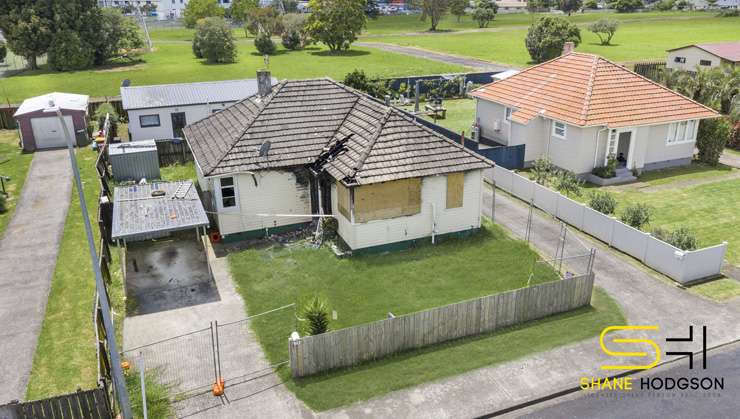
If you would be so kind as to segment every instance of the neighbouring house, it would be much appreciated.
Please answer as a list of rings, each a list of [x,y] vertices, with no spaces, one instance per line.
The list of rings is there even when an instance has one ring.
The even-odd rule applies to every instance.
[[[182,137],[182,129],[188,124],[193,123],[257,92],[257,79],[236,80],[123,87],[120,88],[123,109],[127,112],[129,121],[129,138],[133,141],[153,139],[170,139]],[[276,79],[271,79],[272,84],[278,83]]]
[[[610,156],[618,159],[622,174],[631,178],[630,170],[640,171],[689,164],[693,156],[698,125],[701,119],[719,117],[717,112],[597,55],[570,52],[552,60],[529,68],[506,79],[482,86],[470,93],[476,100],[476,122],[481,146],[498,143],[506,145],[525,144],[525,163],[530,165],[536,159],[547,157],[557,166],[581,175],[590,173],[594,168],[606,165]]]
[[[52,103],[60,108],[66,125],[80,147],[89,143],[88,122],[88,96],[65,93],[55,92],[26,99],[14,114],[20,135],[23,150],[29,152],[42,149],[64,147],[68,144],[58,117],[55,112],[44,112]]]
[[[409,246],[419,239],[467,233],[479,228],[481,222],[482,170],[493,166],[491,162],[415,121],[406,114],[367,95],[329,79],[283,81],[185,128],[185,137],[194,155],[199,183],[203,191],[210,195],[219,231],[225,240],[253,238],[305,226],[317,214],[333,214],[338,221],[338,235],[353,250],[374,251]],[[269,73],[261,72],[258,77],[269,77]]]
[[[693,44],[669,50],[666,62],[666,67],[672,69],[694,71],[698,68],[708,68],[717,67],[721,65],[729,65],[734,66],[740,64],[740,42],[734,42],[713,43],[701,44]]]

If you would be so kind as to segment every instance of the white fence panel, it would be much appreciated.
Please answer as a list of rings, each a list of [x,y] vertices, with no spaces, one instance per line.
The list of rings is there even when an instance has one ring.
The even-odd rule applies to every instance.
[[[642,261],[645,257],[647,246],[647,241],[649,234],[643,232],[620,222],[614,222],[612,240],[612,246],[613,246],[630,255]]]
[[[613,225],[616,221],[610,217],[603,214],[590,208],[584,207],[583,225],[582,230],[608,244],[611,244]]]
[[[693,251],[689,251],[685,252],[683,263],[683,273],[681,282],[685,283],[714,276],[719,274],[721,267],[727,248],[727,242],[714,246]]]
[[[558,198],[558,210],[557,217],[569,224],[583,231],[583,222],[585,209],[583,205],[564,196],[560,195]]]
[[[656,270],[678,281],[681,281],[682,267],[682,263],[676,256],[676,251],[681,252],[681,250],[651,236],[647,237],[647,250],[644,263]]]
[[[502,189],[507,192],[512,193],[512,181],[514,174],[513,172],[499,166],[494,166],[493,171],[493,178],[496,183],[496,186]]]
[[[512,181],[512,193],[521,199],[525,200],[526,202],[530,202],[533,196],[534,186],[535,183],[517,174],[513,174]]]
[[[546,212],[556,217],[557,213],[558,197],[560,194],[538,184],[534,184],[534,203],[537,207]]]

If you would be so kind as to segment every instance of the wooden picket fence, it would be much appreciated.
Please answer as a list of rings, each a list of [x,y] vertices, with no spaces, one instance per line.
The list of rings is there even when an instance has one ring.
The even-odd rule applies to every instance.
[[[469,336],[492,332],[510,326],[568,311],[590,304],[594,278],[592,273],[483,297],[326,333],[289,340],[289,358],[293,377],[302,377],[338,368],[354,366],[402,352]]]
[[[194,160],[193,155],[187,143],[181,140],[158,139],[160,140],[156,140],[156,144],[160,168],[162,167],[174,164],[183,164]]]

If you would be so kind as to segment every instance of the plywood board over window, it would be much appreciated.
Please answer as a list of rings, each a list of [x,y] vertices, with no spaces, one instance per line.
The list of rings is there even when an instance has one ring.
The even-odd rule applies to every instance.
[[[464,185],[464,172],[459,172],[457,173],[451,173],[446,176],[447,178],[446,207],[447,209],[463,207]]]
[[[361,223],[373,220],[387,219],[418,214],[421,209],[421,178],[412,178],[361,186],[354,188],[354,206],[355,222]]]
[[[337,192],[337,202],[338,210],[346,219],[351,221],[351,214],[350,210],[351,206],[350,199],[350,190],[340,182],[338,181],[336,182]]]

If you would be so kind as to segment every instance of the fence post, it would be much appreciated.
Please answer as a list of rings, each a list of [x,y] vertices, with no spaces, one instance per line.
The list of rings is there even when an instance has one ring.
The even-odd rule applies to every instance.
[[[148,419],[147,404],[146,396],[145,373],[145,359],[142,351],[139,352],[140,358],[140,367],[139,365],[140,373],[140,380],[142,401],[143,413],[143,418]]]

